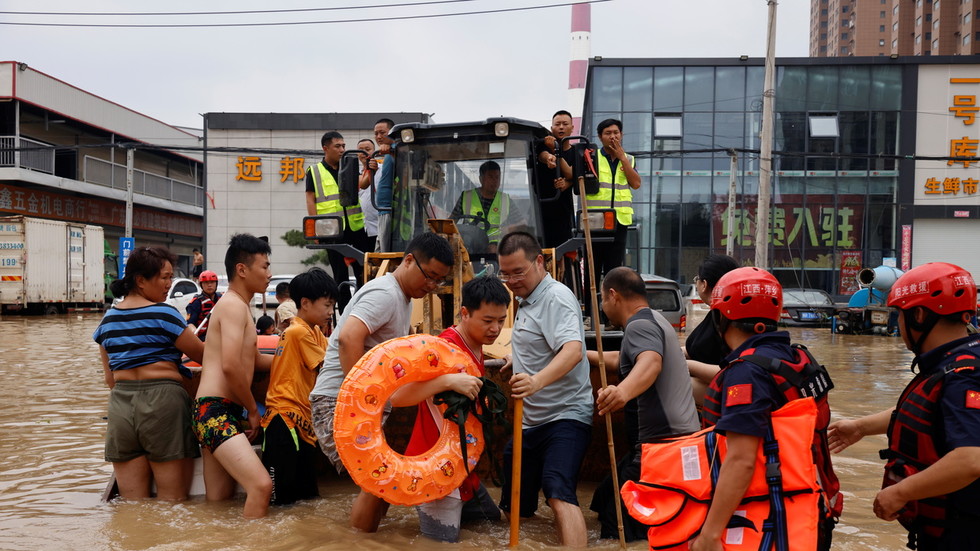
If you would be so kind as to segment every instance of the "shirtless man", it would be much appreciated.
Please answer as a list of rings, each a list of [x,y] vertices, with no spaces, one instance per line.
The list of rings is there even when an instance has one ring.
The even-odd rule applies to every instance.
[[[203,368],[194,409],[195,431],[202,448],[206,497],[209,501],[225,500],[234,497],[236,481],[243,486],[247,494],[244,510],[244,518],[259,518],[266,515],[272,490],[272,482],[263,464],[251,447],[250,441],[257,437],[260,427],[260,417],[250,388],[255,368],[270,370],[273,356],[259,354],[255,326],[251,316],[248,300],[257,292],[264,292],[271,278],[269,256],[271,249],[267,242],[248,234],[236,234],[231,238],[225,258],[229,287],[221,302],[213,311],[202,364]],[[247,409],[247,425],[243,418]]]

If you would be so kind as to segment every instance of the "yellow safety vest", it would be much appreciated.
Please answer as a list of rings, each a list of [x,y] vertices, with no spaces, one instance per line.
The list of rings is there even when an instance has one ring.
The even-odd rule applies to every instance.
[[[600,151],[597,155],[598,161],[598,178],[600,187],[597,193],[586,196],[589,210],[598,209],[607,209],[611,208],[615,210],[617,221],[622,225],[626,226],[632,223],[633,210],[632,205],[632,192],[621,163],[617,163],[616,173],[614,177],[609,161]],[[628,155],[630,165],[635,167],[635,160],[632,155]]]
[[[345,224],[350,230],[355,231],[364,228],[364,217],[359,205],[344,208],[340,202],[340,193],[339,186],[334,178],[321,161],[308,169],[313,177],[316,209],[317,215],[340,213],[345,213]]]
[[[501,192],[496,193],[491,203],[490,212],[484,212],[481,196],[478,189],[464,191],[461,201],[463,206],[464,214],[485,218],[490,223],[487,232],[491,244],[498,243],[500,238],[500,230],[501,220],[507,220],[509,216],[509,212],[510,200]]]

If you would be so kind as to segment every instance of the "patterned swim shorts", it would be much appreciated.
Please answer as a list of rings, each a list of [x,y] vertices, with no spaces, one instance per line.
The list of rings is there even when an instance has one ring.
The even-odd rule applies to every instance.
[[[218,397],[200,397],[195,400],[194,407],[194,430],[199,443],[213,453],[219,446],[237,434],[245,432],[245,412],[244,407],[226,398]]]

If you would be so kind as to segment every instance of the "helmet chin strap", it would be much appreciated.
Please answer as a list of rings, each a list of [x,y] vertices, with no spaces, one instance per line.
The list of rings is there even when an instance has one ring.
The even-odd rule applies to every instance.
[[[904,318],[906,328],[920,332],[919,338],[913,340],[912,335],[908,335],[912,346],[911,351],[918,357],[922,352],[922,347],[926,339],[939,320],[941,316],[922,306],[902,311]],[[914,313],[915,309],[921,309],[925,314],[922,322],[916,321]]]

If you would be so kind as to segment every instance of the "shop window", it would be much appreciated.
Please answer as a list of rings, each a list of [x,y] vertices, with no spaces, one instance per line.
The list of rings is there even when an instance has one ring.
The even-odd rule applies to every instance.
[[[678,138],[682,137],[682,117],[678,114],[673,114],[669,115],[654,115],[654,136],[657,138]]]
[[[837,115],[811,115],[809,118],[809,134],[811,138],[839,137],[839,132],[838,119]]]

